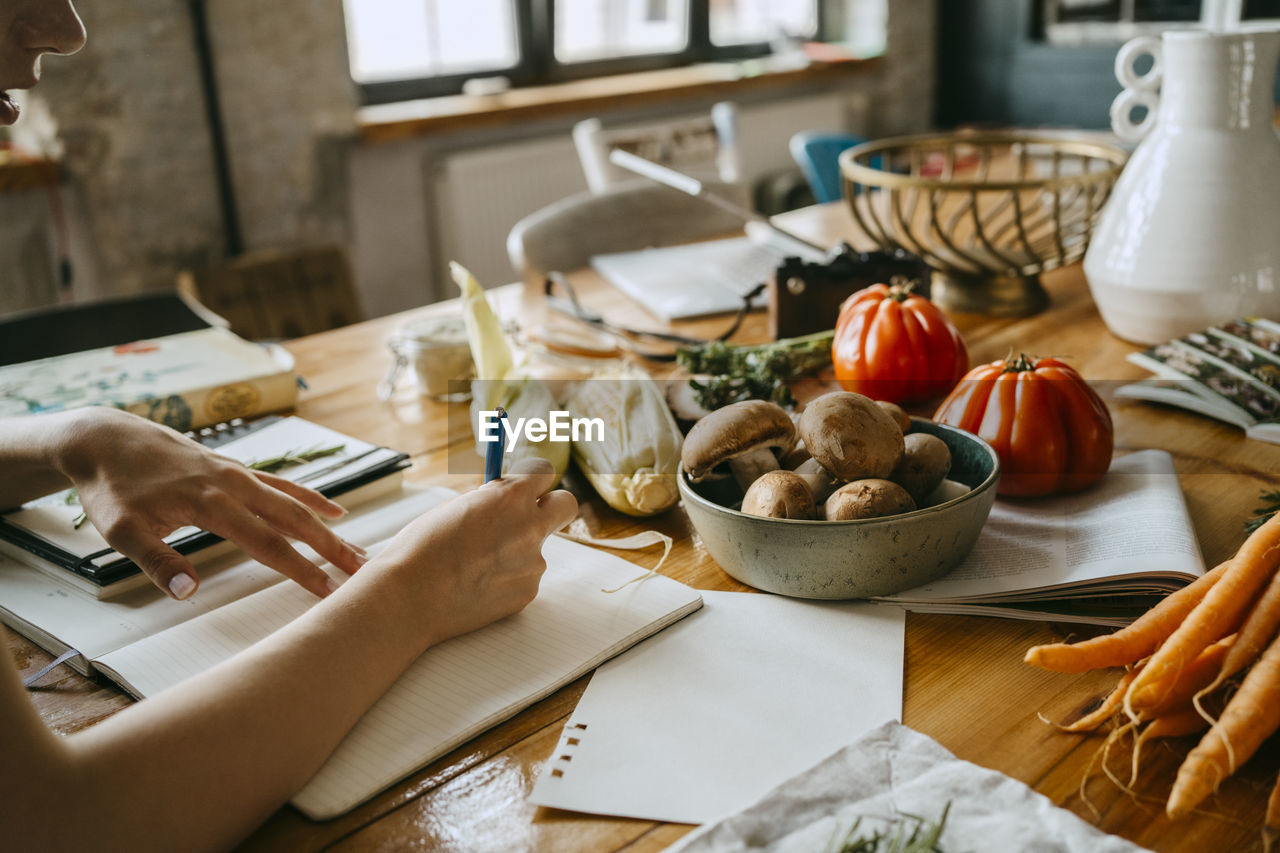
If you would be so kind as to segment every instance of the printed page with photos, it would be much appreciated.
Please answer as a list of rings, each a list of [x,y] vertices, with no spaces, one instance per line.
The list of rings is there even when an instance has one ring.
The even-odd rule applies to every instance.
[[[974,548],[960,566],[936,582],[877,600],[924,612],[966,613],[1109,625],[1127,624],[1156,600],[1202,575],[1205,570],[1171,456],[1162,450],[1144,450],[1118,458],[1101,481],[1083,492],[1049,499],[998,500]]]
[[[1280,443],[1280,324],[1259,318],[1241,318],[1185,336],[1130,355],[1129,361],[1155,373],[1155,378],[1125,385],[1117,390],[1117,396],[1181,407],[1241,427],[1248,437]]]

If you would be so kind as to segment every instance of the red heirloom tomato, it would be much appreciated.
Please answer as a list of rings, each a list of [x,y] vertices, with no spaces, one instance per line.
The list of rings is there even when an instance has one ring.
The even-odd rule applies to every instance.
[[[1021,355],[976,367],[966,375],[938,408],[933,420],[972,432],[990,443],[1000,458],[1002,470],[998,493],[1011,496],[1034,496],[1065,493],[1079,490],[1098,480],[1109,468],[1113,449],[1113,424],[1106,405],[1075,369],[1056,359],[1037,359]]]
[[[958,331],[942,311],[922,296],[912,293],[909,285],[876,284],[853,293],[841,306],[836,324],[832,353],[836,377],[844,389],[889,402],[911,402],[938,396],[948,391],[968,370],[967,350]]]

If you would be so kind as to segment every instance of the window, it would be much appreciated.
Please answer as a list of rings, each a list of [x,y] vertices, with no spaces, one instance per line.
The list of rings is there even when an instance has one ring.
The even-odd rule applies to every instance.
[[[1051,43],[1066,45],[1091,44],[1117,44],[1137,35],[1156,35],[1168,28],[1197,26],[1232,27],[1244,22],[1280,18],[1280,0],[1041,0],[1045,39]]]
[[[344,0],[352,77],[361,88],[366,102],[377,103],[461,92],[466,79],[504,76],[514,85],[529,85],[602,74],[678,65],[701,61],[762,56],[779,36],[815,39],[821,31],[821,0],[465,0]]]

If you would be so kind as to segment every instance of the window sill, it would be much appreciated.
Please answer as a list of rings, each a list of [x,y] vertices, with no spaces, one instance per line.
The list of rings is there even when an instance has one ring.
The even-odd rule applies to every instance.
[[[559,84],[515,89],[495,95],[451,96],[364,107],[356,116],[362,141],[369,143],[389,142],[432,134],[503,126],[534,118],[543,119],[585,112],[599,112],[680,99],[735,96],[741,93],[779,87],[831,83],[878,67],[878,58],[812,64],[806,68],[749,74],[750,63],[716,63],[596,78]]]

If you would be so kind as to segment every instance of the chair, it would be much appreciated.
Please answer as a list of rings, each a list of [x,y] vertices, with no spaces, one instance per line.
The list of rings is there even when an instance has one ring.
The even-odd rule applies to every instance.
[[[822,203],[840,200],[842,196],[842,186],[837,158],[841,152],[866,140],[862,138],[845,132],[802,131],[792,135],[789,144],[791,155],[801,169],[812,191],[816,201]]]
[[[350,266],[343,250],[333,246],[295,250],[261,250],[236,257],[217,267],[185,271],[179,275],[179,288],[227,320],[235,333],[252,340],[281,340],[294,338],[358,322],[363,318],[359,308]]]
[[[523,218],[510,230],[507,245],[512,268],[527,281],[535,281],[549,271],[568,271],[588,266],[592,255],[690,242],[742,231],[742,220],[697,198],[645,181],[635,181],[594,192],[588,191],[562,199]],[[745,192],[736,185],[707,182],[707,189],[746,205]]]
[[[635,179],[632,173],[609,162],[609,151],[619,148],[698,178],[719,180],[729,184],[739,182],[736,106],[728,101],[714,104],[708,117],[642,127],[606,129],[599,118],[585,119],[574,126],[572,134],[589,187],[594,192],[601,192],[609,187]]]

